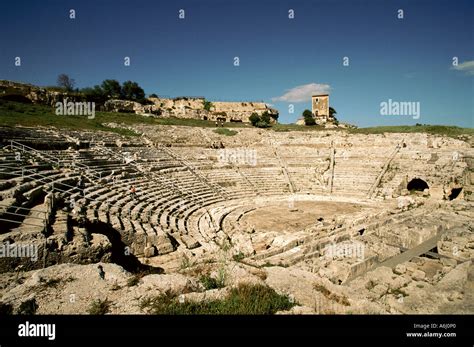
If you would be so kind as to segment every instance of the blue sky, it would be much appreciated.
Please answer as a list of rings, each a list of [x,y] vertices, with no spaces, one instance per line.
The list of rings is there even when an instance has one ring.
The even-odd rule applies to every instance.
[[[219,1],[215,0],[173,1],[114,1],[110,0],[82,1],[29,1],[18,0],[0,2],[0,21],[2,25],[0,48],[0,78],[42,85],[54,85],[58,74],[66,73],[73,77],[80,88],[98,84],[104,79],[131,80],[138,82],[147,92],[165,96],[205,96],[208,100],[265,101],[280,111],[280,121],[286,123],[295,121],[305,109],[311,107],[309,96],[316,91],[329,91],[331,104],[337,111],[340,120],[361,126],[425,123],[474,127],[474,2],[457,0],[364,1],[360,0],[309,1],[287,0]],[[380,102],[389,101],[420,102],[420,119],[409,116],[380,115]],[[76,20],[69,19],[69,9],[76,10]],[[185,19],[178,19],[178,9],[185,9]],[[21,56],[22,66],[16,67],[13,60]],[[131,66],[124,66],[125,56],[131,57]],[[459,64],[455,69],[452,65],[453,57],[458,57]],[[294,19],[288,19],[288,9],[294,9]],[[398,9],[403,9],[404,19],[398,19]],[[343,57],[349,57],[349,66],[343,66]],[[239,57],[240,66],[234,66],[234,57]],[[294,114],[289,113],[289,104],[294,104]]]

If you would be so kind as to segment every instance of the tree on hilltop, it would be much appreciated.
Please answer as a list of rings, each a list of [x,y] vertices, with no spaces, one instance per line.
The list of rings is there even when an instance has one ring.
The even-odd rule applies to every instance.
[[[129,81],[125,81],[122,86],[123,99],[128,100],[139,102],[143,102],[145,99],[145,93],[143,89],[135,82]]]
[[[103,93],[106,98],[114,99],[118,99],[122,98],[122,88],[120,84],[117,80],[107,79],[102,82],[101,87]]]
[[[316,122],[311,111],[307,109],[303,111],[302,116],[303,116],[305,125],[310,126],[316,125]]]
[[[71,78],[66,74],[63,73],[63,74],[58,75],[57,81],[57,85],[62,88],[69,92],[73,91],[75,84],[75,80]]]

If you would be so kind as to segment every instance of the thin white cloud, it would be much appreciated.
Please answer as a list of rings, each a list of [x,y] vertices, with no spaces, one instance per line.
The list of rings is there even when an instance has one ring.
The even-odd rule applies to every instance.
[[[466,74],[470,75],[474,75],[474,60],[470,60],[472,61],[466,61],[456,66],[452,66],[451,69],[466,72]]]
[[[328,84],[309,83],[309,84],[301,85],[287,90],[282,96],[272,98],[271,100],[274,102],[296,102],[294,103],[310,101],[312,95],[323,94],[328,94],[331,88]]]

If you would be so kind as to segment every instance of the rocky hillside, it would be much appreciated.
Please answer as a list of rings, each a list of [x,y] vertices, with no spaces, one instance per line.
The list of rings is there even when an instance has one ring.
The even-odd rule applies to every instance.
[[[177,98],[148,98],[146,104],[143,104],[135,101],[112,99],[105,101],[103,105],[96,105],[96,109],[111,112],[133,113],[148,116],[171,117],[189,119],[209,120],[213,121],[222,120],[226,122],[249,122],[249,117],[254,113],[261,115],[266,111],[270,116],[271,122],[275,123],[278,117],[278,111],[271,108],[263,102],[221,102],[223,101],[210,102],[203,98],[196,98],[181,97]],[[44,88],[33,85],[3,80],[0,80],[0,98],[9,100],[53,106],[58,102],[62,101],[66,98],[70,101],[91,101],[79,92],[66,92],[55,90],[51,88]]]

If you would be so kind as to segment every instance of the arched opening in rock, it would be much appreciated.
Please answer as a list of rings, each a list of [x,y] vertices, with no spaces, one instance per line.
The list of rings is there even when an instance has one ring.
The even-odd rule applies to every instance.
[[[95,233],[104,235],[108,238],[112,245],[112,253],[111,262],[121,266],[126,270],[133,273],[139,273],[160,274],[164,272],[162,268],[149,266],[141,263],[135,255],[125,251],[127,246],[122,239],[122,235],[111,226],[102,222],[86,222],[85,227],[89,233]]]
[[[461,192],[462,191],[462,187],[457,187],[459,188],[453,188],[451,191],[451,192],[448,197],[449,200],[453,200],[457,198]]]
[[[422,191],[425,189],[429,189],[429,187],[427,183],[423,180],[419,178],[414,178],[408,183],[407,188],[410,191]]]
[[[363,228],[358,231],[359,235],[363,236],[362,235],[364,234],[365,230],[365,228]]]

